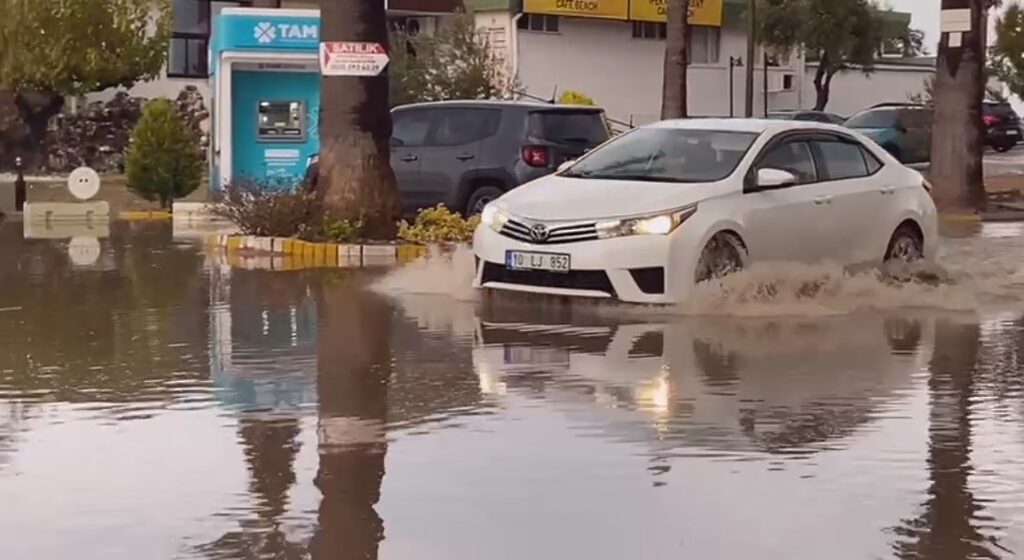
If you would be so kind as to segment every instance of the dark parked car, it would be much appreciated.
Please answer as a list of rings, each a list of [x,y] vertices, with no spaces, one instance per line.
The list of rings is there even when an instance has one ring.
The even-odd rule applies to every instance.
[[[868,137],[889,152],[901,162],[911,164],[928,162],[930,158],[932,110],[925,105],[909,103],[891,103],[877,105],[854,115],[846,121],[845,126],[854,129]]]
[[[982,117],[985,129],[984,134],[985,144],[1000,152],[1005,152],[1011,149],[1019,142],[1021,137],[1020,118],[1009,104],[1005,102],[984,102]]]
[[[480,212],[485,205],[509,189],[552,172],[564,161],[575,159],[609,138],[603,110],[599,108],[505,101],[450,101],[409,105],[393,108],[393,133],[391,141],[391,160],[406,215],[440,203],[469,215]],[[314,186],[318,170],[317,156],[312,156],[307,166],[306,183]]]
[[[795,110],[791,111],[783,111],[769,112],[767,118],[775,120],[786,120],[807,121],[841,125],[845,123],[845,118],[828,112],[808,110]]]

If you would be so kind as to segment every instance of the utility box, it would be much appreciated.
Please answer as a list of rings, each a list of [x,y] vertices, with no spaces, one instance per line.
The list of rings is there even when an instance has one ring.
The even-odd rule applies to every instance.
[[[214,19],[210,47],[211,113],[210,171],[211,191],[216,192],[229,182],[245,179],[287,186],[298,184],[302,179],[308,158],[319,150],[319,10],[226,8]]]

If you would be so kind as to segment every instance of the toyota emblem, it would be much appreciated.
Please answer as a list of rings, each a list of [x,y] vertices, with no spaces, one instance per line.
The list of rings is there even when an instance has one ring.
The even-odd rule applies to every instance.
[[[549,231],[546,225],[542,224],[534,224],[530,230],[530,235],[532,239],[536,242],[544,242],[548,239],[549,235]]]

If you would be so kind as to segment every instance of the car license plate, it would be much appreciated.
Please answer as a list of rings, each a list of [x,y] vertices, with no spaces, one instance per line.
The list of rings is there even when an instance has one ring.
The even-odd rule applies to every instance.
[[[516,251],[506,251],[506,264],[507,268],[517,270],[538,270],[565,273],[570,271],[570,256],[566,254]]]
[[[1007,131],[1007,135],[1010,136],[1016,136],[1020,133],[1019,132],[1018,130],[1012,130],[1012,129]]]

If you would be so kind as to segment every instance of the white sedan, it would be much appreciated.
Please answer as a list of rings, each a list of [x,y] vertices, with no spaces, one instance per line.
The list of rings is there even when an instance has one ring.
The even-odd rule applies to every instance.
[[[639,303],[675,303],[685,300],[697,283],[716,279],[760,261],[834,262],[843,265],[934,259],[937,249],[937,219],[928,184],[917,171],[907,168],[867,138],[839,126],[807,122],[740,119],[690,119],[664,122],[632,130],[599,147],[577,161],[562,166],[558,172],[508,192],[485,208],[472,245],[478,260],[474,285],[480,288],[615,299]]]

